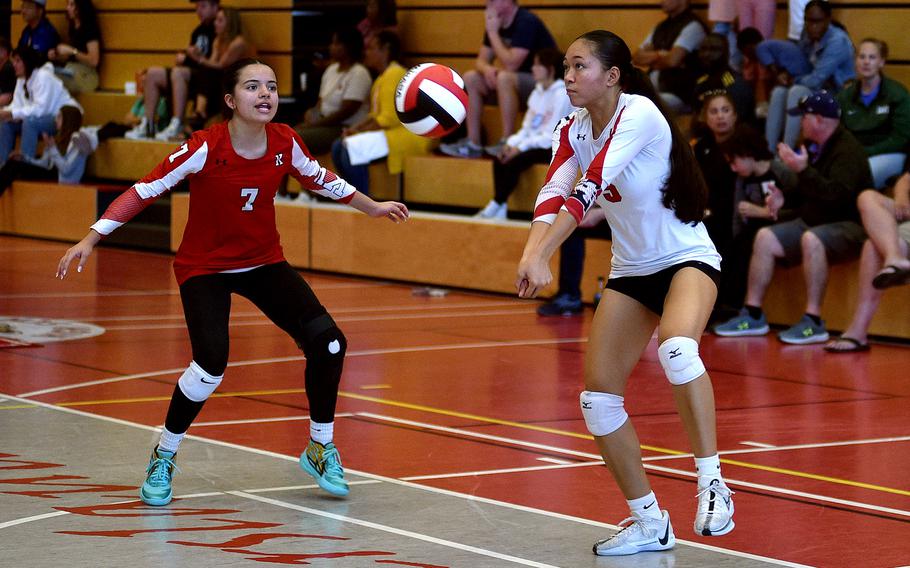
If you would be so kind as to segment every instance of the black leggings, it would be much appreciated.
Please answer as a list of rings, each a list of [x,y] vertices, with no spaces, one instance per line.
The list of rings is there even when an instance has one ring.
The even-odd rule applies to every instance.
[[[221,273],[192,277],[179,287],[193,353],[193,360],[207,373],[214,376],[222,375],[227,365],[229,348],[229,321],[232,292],[250,300],[273,322],[293,338],[306,355],[305,385],[312,419],[317,422],[333,422],[346,345],[345,338],[309,286],[298,273],[284,261],[239,273]],[[169,431],[177,433],[185,431],[203,405],[189,401],[177,387],[166,422]]]

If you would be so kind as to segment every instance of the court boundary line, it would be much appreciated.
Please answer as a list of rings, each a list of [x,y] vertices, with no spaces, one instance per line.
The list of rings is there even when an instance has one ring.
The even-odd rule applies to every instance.
[[[621,528],[616,525],[602,522],[488,498],[471,495],[356,470],[348,469],[350,473],[368,479],[372,479],[423,491],[445,495],[469,501],[474,501],[586,525],[610,529],[616,531]],[[157,433],[159,429],[155,427],[111,417],[63,407],[44,402],[25,399],[0,392],[0,396],[5,396],[23,403],[28,402],[45,409],[62,412],[115,424]],[[677,538],[676,542],[682,545],[736,557],[749,559],[792,568],[812,568],[811,566],[736,550],[727,549],[694,541]],[[189,434],[185,438],[201,442],[287,461],[298,462],[297,457]]]

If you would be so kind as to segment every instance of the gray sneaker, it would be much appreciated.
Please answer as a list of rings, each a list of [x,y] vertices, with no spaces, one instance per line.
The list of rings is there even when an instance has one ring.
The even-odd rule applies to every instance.
[[[493,157],[499,157],[506,143],[506,139],[502,137],[497,143],[490,145],[484,147],[484,152],[489,155]]]
[[[801,345],[826,342],[829,338],[829,334],[826,329],[823,320],[821,325],[816,325],[809,316],[804,315],[799,322],[778,334],[778,338],[784,343]]]
[[[465,138],[454,143],[441,144],[439,148],[441,152],[452,157],[467,158],[480,158],[483,153],[482,147]]]
[[[744,307],[737,316],[723,323],[714,326],[713,330],[716,335],[727,337],[752,336],[760,336],[769,333],[769,328],[766,317],[763,313],[759,319],[751,318],[747,310]]]

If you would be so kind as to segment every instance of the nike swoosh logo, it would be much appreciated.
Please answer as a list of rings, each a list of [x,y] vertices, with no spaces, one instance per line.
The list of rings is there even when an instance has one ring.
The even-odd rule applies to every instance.
[[[660,544],[660,545],[664,546],[668,543],[669,537],[669,530],[670,526],[669,521],[666,526],[665,534],[664,534],[663,538],[659,538],[658,540]]]
[[[653,501],[648,505],[643,508],[646,510],[652,506],[657,502],[655,501]]]
[[[200,378],[200,381],[207,384],[217,384],[217,381],[209,381],[204,378]]]

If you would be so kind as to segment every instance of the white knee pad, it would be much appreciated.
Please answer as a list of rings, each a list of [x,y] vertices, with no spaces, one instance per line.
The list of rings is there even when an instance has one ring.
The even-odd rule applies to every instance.
[[[203,402],[214,392],[223,379],[223,375],[215,377],[207,373],[193,360],[189,366],[179,379],[178,384],[181,390],[186,397],[192,401],[197,402]]]
[[[580,403],[585,422],[589,432],[596,436],[605,436],[619,429],[629,418],[623,406],[624,398],[620,396],[603,392],[582,391],[580,395]]]
[[[658,356],[667,378],[671,384],[676,385],[685,384],[701,376],[706,370],[699,355],[698,344],[693,338],[679,336],[667,339],[658,347]]]

